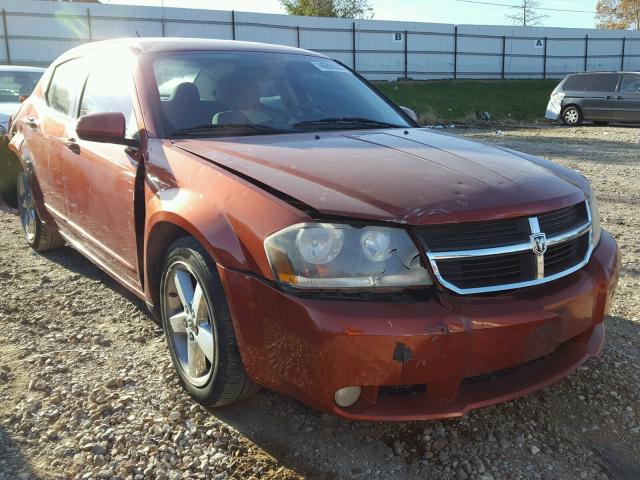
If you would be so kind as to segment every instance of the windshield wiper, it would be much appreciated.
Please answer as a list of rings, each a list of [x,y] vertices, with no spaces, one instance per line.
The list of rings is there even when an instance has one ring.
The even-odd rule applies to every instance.
[[[326,125],[331,126],[335,125],[340,126],[356,127],[365,126],[391,128],[407,128],[406,126],[370,119],[358,117],[335,117],[329,118],[299,122],[293,125],[294,128],[309,126],[322,126]]]
[[[228,131],[238,131],[242,133],[248,133],[257,134],[262,133],[266,134],[271,133],[283,133],[288,131],[286,130],[264,125],[252,124],[208,124],[199,126],[182,129],[172,132],[172,136],[187,135],[221,132],[222,133],[228,133]]]

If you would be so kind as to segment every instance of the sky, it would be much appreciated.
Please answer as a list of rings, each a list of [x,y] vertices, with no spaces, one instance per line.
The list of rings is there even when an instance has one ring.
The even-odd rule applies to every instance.
[[[509,5],[518,5],[520,0],[482,0],[478,3],[460,0],[369,0],[374,9],[374,19],[385,20],[412,21],[459,24],[478,24],[509,25],[513,23],[505,15],[514,11],[506,6],[484,4],[481,2]],[[164,0],[165,7],[202,8],[221,10],[232,10],[268,13],[286,13],[278,0]],[[548,16],[540,20],[543,26],[589,28],[594,28],[594,13],[542,11],[537,12]],[[596,0],[538,0],[540,7],[552,9],[594,12]],[[102,0],[103,3],[131,4],[151,6],[160,6],[163,0]]]

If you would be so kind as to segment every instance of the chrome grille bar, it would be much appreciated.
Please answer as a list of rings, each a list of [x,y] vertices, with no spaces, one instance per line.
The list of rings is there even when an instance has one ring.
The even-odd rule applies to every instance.
[[[454,282],[449,282],[442,273],[438,265],[438,261],[449,260],[476,259],[480,257],[485,257],[490,261],[492,257],[509,254],[533,252],[532,237],[529,242],[524,242],[498,247],[474,249],[432,252],[427,249],[426,255],[439,282],[448,289],[460,294],[475,294],[502,291],[536,285],[554,280],[570,274],[582,268],[589,260],[593,250],[592,218],[588,202],[584,202],[587,215],[587,220],[584,224],[572,229],[546,238],[546,247],[578,239],[583,235],[588,235],[588,245],[586,253],[582,260],[565,270],[551,275],[545,275],[545,264],[544,253],[535,256],[535,268],[532,278],[526,278],[521,281],[496,285],[489,285],[482,287],[466,288],[457,286]],[[531,236],[543,234],[540,229],[540,223],[537,216],[528,218],[529,229]]]

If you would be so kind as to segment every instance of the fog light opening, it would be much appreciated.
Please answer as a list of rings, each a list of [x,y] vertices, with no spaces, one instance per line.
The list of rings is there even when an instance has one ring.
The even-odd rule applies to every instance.
[[[360,397],[361,393],[361,386],[351,386],[349,387],[345,387],[340,389],[335,392],[334,399],[335,403],[340,407],[347,408],[353,405],[357,402]]]

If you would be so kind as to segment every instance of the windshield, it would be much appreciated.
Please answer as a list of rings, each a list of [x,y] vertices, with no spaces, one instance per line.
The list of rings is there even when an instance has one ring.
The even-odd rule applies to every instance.
[[[347,69],[331,60],[314,56],[257,52],[175,52],[154,59],[153,68],[163,113],[171,136],[186,135],[253,135],[269,133],[284,133],[326,129],[339,130],[362,128],[386,128],[410,126],[402,115]]]
[[[18,103],[21,96],[27,96],[31,94],[42,74],[41,72],[7,71],[0,71],[0,102]]]

